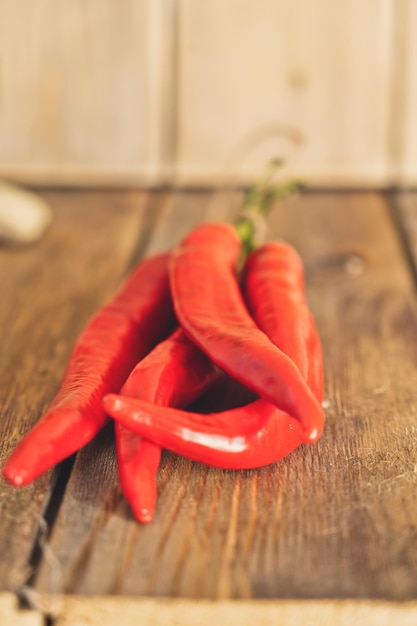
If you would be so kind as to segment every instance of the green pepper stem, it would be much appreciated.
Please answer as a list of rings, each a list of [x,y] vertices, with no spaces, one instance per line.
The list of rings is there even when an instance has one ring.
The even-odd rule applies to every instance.
[[[236,225],[236,229],[242,242],[242,264],[249,253],[264,242],[266,234],[266,218],[274,202],[285,198],[293,194],[300,189],[301,185],[300,181],[294,180],[284,181],[277,185],[272,186],[271,182],[277,170],[282,164],[279,160],[275,159],[270,162],[261,178],[247,190],[244,200],[243,207],[241,214]]]

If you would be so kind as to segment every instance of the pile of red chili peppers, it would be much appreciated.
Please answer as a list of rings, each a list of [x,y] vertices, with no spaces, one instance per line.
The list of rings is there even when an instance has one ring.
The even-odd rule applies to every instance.
[[[323,430],[323,367],[321,346],[315,323],[305,299],[303,265],[297,252],[288,244],[280,242],[268,243],[250,250],[253,239],[253,223],[245,217],[236,228],[222,223],[203,224],[195,229],[172,251],[143,261],[133,272],[110,302],[95,314],[78,340],[70,357],[59,391],[46,412],[14,450],[3,469],[4,476],[13,486],[24,486],[92,440],[110,416],[115,419],[115,436],[121,488],[137,519],[142,522],[151,521],[157,498],[156,479],[162,447],[208,465],[230,469],[256,468],[278,461],[301,444],[316,442]],[[192,402],[208,392],[217,393],[219,382],[229,376],[254,392],[258,398],[245,406],[208,414],[186,411]]]

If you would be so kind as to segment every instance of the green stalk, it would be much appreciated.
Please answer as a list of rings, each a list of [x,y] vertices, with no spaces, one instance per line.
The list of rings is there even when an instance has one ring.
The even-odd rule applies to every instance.
[[[274,160],[269,163],[263,176],[246,191],[241,215],[236,225],[236,229],[242,242],[243,252],[242,264],[245,259],[253,250],[264,242],[266,230],[266,218],[274,202],[285,198],[293,194],[300,189],[301,185],[300,181],[294,180],[284,181],[277,185],[273,186],[271,182],[281,162],[277,160]]]

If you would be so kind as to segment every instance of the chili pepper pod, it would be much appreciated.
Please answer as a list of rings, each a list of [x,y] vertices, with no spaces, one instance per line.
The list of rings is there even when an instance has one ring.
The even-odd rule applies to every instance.
[[[173,253],[170,260],[170,282],[175,311],[181,326],[194,343],[228,374],[279,408],[300,420],[306,442],[315,442],[322,432],[324,421],[322,408],[291,359],[272,343],[268,337],[256,325],[245,305],[236,276],[236,269],[242,250],[241,241],[233,227],[226,224],[206,224],[197,228],[187,236]]]
[[[303,433],[300,422],[266,401],[261,399],[242,407],[218,413],[204,414],[188,412],[177,409],[158,406],[136,399],[110,394],[103,399],[105,409],[116,421],[165,448],[196,461],[212,466],[228,469],[248,469],[264,466],[282,459],[302,443]]]
[[[47,470],[88,443],[103,426],[107,418],[102,406],[102,398],[105,393],[118,391],[134,366],[173,327],[174,319],[168,279],[168,254],[163,254],[146,260],[135,269],[112,300],[96,313],[89,322],[74,346],[58,392],[46,412],[14,450],[3,469],[3,475],[13,486],[25,486]]]
[[[321,403],[323,399],[323,365],[321,344],[314,318],[308,307],[305,295],[303,263],[296,250],[285,242],[270,242],[258,248],[249,255],[245,264],[243,279],[243,290],[248,308],[258,327],[266,333],[273,343],[287,355],[296,365],[317,399]]]
[[[189,341],[181,329],[177,329],[174,333],[155,347],[143,360],[139,362],[122,387],[121,395],[144,400],[159,406],[185,407],[209,389],[220,377],[221,373],[207,357]],[[115,428],[117,457],[121,488],[137,519],[141,522],[148,522],[152,519],[156,503],[157,495],[156,476],[160,461],[161,453],[160,446],[128,430],[121,423],[116,423]]]

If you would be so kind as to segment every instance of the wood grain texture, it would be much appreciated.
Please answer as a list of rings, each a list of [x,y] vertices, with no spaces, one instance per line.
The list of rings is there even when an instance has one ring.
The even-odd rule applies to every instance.
[[[109,174],[120,180],[144,177],[151,183],[157,169],[159,175],[169,119],[164,95],[170,84],[168,75],[170,55],[169,36],[170,11],[163,13],[159,2],[106,0],[76,1],[71,3],[48,1],[0,1],[0,162],[2,175],[25,176],[43,182],[104,181]]]
[[[200,599],[301,598],[416,600],[417,591],[417,525],[415,505],[416,461],[417,310],[413,282],[384,198],[373,194],[309,194],[277,206],[270,219],[269,238],[281,237],[296,245],[306,264],[309,298],[323,340],[327,380],[327,426],[318,445],[302,447],[281,462],[258,470],[235,472],[209,468],[166,453],[158,476],[159,498],[155,519],[148,527],[136,524],[121,497],[117,479],[111,428],[79,454],[34,583],[35,593],[180,597]],[[170,198],[148,247],[158,249],[160,237],[165,244],[201,219],[233,219],[231,205],[212,204],[202,193]]]
[[[96,593],[99,587],[102,593],[118,593],[124,583],[126,568],[131,560],[136,534],[142,530],[132,516],[121,496],[117,476],[112,429],[108,428],[89,446],[80,453],[76,461],[57,520],[52,532],[50,545],[47,550],[53,557],[42,562],[37,578],[36,589],[55,592]],[[179,194],[164,198],[151,236],[146,245],[146,254],[157,253],[172,246],[194,226],[201,221],[226,218],[235,212],[235,204],[229,201],[230,194],[223,195],[201,192]],[[168,533],[184,491],[181,485],[178,495],[170,487],[170,475],[180,486],[185,476],[191,473],[192,463],[167,453],[164,457],[159,475],[159,499],[157,517],[161,523],[167,515],[166,525]],[[141,580],[144,585],[150,568],[154,567],[155,550],[160,551],[161,527],[159,523],[149,527],[151,538],[148,545],[149,553],[141,556]],[[107,563],[115,558],[117,553],[115,568],[108,568]],[[97,577],[97,570],[101,571],[100,581]]]
[[[227,2],[196,3],[191,0],[181,0],[179,18],[179,61],[178,148],[177,175],[179,180],[204,184],[237,176],[253,176],[267,158],[291,154],[287,142],[275,134],[272,125],[279,123],[295,126],[305,136],[305,143],[296,155],[292,164],[297,174],[311,184],[379,184],[387,179],[389,119],[391,93],[392,2],[345,0],[335,3],[329,0],[315,2],[263,0],[257,3]],[[237,163],[228,161],[253,134],[253,146],[249,155],[244,151]],[[260,145],[255,140],[264,137]]]
[[[403,75],[401,101],[403,109],[398,120],[393,121],[393,133],[399,142],[400,172],[396,182],[405,185],[417,185],[417,125],[415,113],[417,106],[417,4],[411,0],[401,0],[404,6],[402,11],[404,18],[400,35],[403,41],[403,57],[401,65],[395,63],[395,72]]]
[[[16,249],[0,248],[0,275],[3,297],[0,307],[1,359],[0,418],[1,466],[13,447],[35,422],[44,410],[56,391],[73,343],[89,317],[114,290],[124,273],[139,232],[146,229],[146,214],[142,213],[144,194],[127,194],[77,193],[46,193],[45,198],[53,208],[54,220],[44,239],[32,247]],[[50,472],[25,489],[15,490],[0,480],[0,588],[13,589],[20,586],[30,574],[29,563],[37,529],[44,519],[40,516],[48,505],[56,476]]]
[[[33,184],[126,185],[165,183],[210,184],[252,176],[267,157],[287,148],[272,134],[237,165],[229,159],[248,137],[267,131],[271,121],[299,126],[307,141],[293,164],[295,171],[313,185],[368,185],[417,182],[415,112],[417,101],[416,75],[416,8],[413,0],[351,0],[304,2],[279,0],[194,2],[190,0],[96,0],[67,2],[56,0],[0,0],[0,173],[2,177]]]
[[[310,626],[314,623],[323,626],[350,626],[354,623],[358,626],[390,626],[395,620],[403,626],[415,626],[417,606],[416,602],[356,601],[325,600],[321,601],[291,600],[274,601],[268,600],[247,601],[243,600],[210,602],[201,600],[133,598],[110,596],[105,597],[72,595],[68,596],[44,596],[37,597],[43,612],[52,617],[54,626],[111,626],[123,620],[123,626],[136,626],[139,620],[147,626],[158,626],[162,623],[167,626],[208,626],[215,623],[219,626],[227,626],[238,621],[243,626],[248,626],[256,623],[265,626],[294,626]],[[24,622],[21,626],[30,626]]]
[[[417,194],[414,192],[404,192],[395,192],[391,194],[390,199],[395,218],[399,226],[399,230],[402,237],[404,252],[408,257],[412,268],[417,274]]]
[[[30,610],[20,610],[16,596],[12,593],[0,592],[0,626],[45,626],[45,622],[44,617],[40,611]]]

